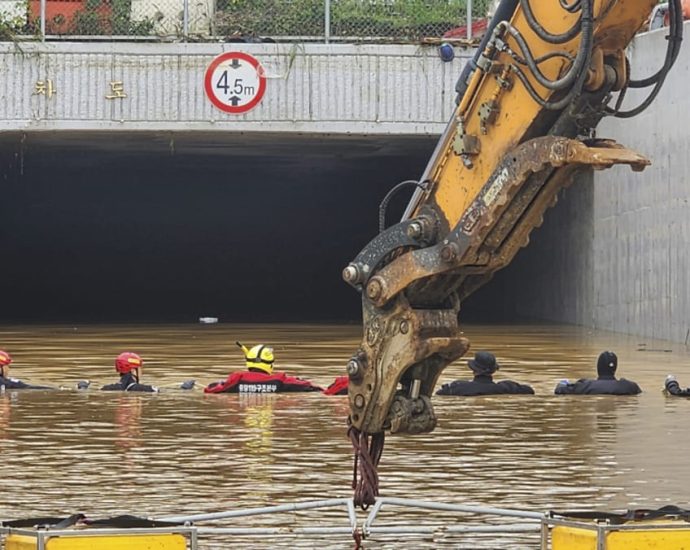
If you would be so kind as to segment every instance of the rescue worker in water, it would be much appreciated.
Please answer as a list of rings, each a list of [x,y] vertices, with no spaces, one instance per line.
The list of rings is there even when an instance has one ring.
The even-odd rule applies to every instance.
[[[486,351],[476,352],[474,359],[468,361],[468,365],[474,374],[473,380],[455,380],[449,384],[445,384],[437,391],[435,395],[446,395],[469,396],[500,394],[534,394],[534,390],[529,386],[509,380],[505,380],[498,382],[493,382],[493,374],[500,368],[494,355]]]
[[[289,376],[284,372],[274,372],[273,368],[274,360],[273,349],[265,345],[256,345],[250,349],[238,342],[236,343],[243,351],[245,358],[247,371],[240,371],[229,374],[226,380],[211,383],[204,389],[204,393],[266,393],[323,391],[321,388],[304,379]]]
[[[131,352],[123,352],[116,357],[115,364],[115,371],[121,375],[118,383],[111,384],[103,386],[100,390],[109,391],[149,392],[159,392],[157,387],[140,383],[140,371],[143,366],[143,360],[138,354]]]
[[[667,396],[671,396],[690,397],[690,388],[682,388],[674,375],[670,374],[665,378],[664,392]]]
[[[16,379],[9,377],[9,366],[12,362],[12,357],[6,352],[0,349],[0,391],[7,389],[56,389],[51,387],[31,385]]]
[[[594,395],[636,395],[642,392],[637,383],[627,380],[624,378],[616,379],[615,374],[617,367],[617,357],[615,353],[610,351],[604,351],[599,356],[597,362],[597,367],[598,379],[581,379],[574,383],[571,383],[566,380],[560,382],[555,389],[555,394]]]

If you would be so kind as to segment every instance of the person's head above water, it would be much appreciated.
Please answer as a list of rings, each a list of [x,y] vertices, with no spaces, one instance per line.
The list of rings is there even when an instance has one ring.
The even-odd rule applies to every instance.
[[[497,364],[495,356],[489,352],[485,351],[480,351],[475,354],[474,359],[468,361],[468,366],[476,376],[490,376],[499,369],[499,365]]]
[[[598,376],[614,376],[617,368],[617,357],[615,353],[610,351],[604,351],[599,355],[597,363],[597,370]]]
[[[269,375],[273,373],[273,365],[274,361],[273,348],[265,345],[256,345],[250,349],[238,342],[235,343],[242,349],[245,356],[247,369],[256,372],[262,372]]]
[[[4,377],[9,370],[9,366],[12,361],[11,356],[6,352],[0,349],[0,376]]]
[[[140,370],[143,365],[143,360],[138,354],[131,352],[123,352],[116,357],[115,364],[115,371],[122,375],[134,372],[133,373],[137,380],[139,379]]]

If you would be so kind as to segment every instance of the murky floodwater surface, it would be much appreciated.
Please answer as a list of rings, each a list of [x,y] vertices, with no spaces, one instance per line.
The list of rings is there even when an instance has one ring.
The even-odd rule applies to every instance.
[[[13,354],[12,376],[31,382],[72,387],[80,379],[91,379],[94,387],[118,379],[113,367],[114,356],[125,349],[140,353],[145,361],[142,381],[165,387],[194,377],[198,389],[188,393],[165,388],[160,395],[72,391],[10,391],[0,395],[0,454],[5,480],[0,501],[0,519],[84,512],[95,518],[127,513],[150,516],[208,512],[351,495],[352,452],[346,436],[347,399],[316,394],[248,395],[203,395],[203,386],[244,365],[234,342],[273,344],[277,369],[311,379],[324,387],[340,372],[359,343],[359,326],[240,325],[189,326],[0,327],[0,346]],[[580,508],[615,509],[690,504],[686,478],[690,443],[687,433],[690,400],[665,398],[660,391],[666,373],[675,372],[683,386],[690,385],[690,355],[686,346],[560,326],[466,326],[474,350],[485,349],[495,352],[501,366],[497,379],[509,378],[534,385],[536,396],[436,397],[434,401],[440,423],[434,433],[413,437],[388,436],[380,470],[382,495],[533,510]],[[596,357],[605,348],[619,353],[619,375],[638,381],[645,393],[636,397],[558,397],[551,394],[558,379],[594,376]],[[289,516],[292,525],[347,525],[346,512],[342,509]],[[458,516],[401,511],[381,516],[381,521],[413,524],[462,520]],[[203,543],[201,548],[258,547],[295,547],[295,540],[233,541]],[[351,547],[351,541],[336,538],[301,540],[306,547]],[[528,539],[490,539],[486,548],[529,548]],[[464,359],[446,369],[442,381],[469,376]],[[222,524],[228,526],[281,524],[279,517]],[[480,548],[482,540],[454,541],[455,547]],[[406,547],[392,538],[366,547]],[[416,541],[414,547],[436,547],[442,543],[431,538]]]

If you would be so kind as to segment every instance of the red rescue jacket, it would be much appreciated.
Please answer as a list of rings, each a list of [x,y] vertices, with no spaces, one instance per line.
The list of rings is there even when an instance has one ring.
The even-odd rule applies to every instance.
[[[259,372],[243,371],[238,371],[230,374],[226,380],[212,383],[204,389],[204,393],[267,393],[290,392],[302,392],[323,391],[323,389],[313,384],[309,381],[296,377],[292,377],[283,372],[278,372],[271,375]]]
[[[329,395],[347,395],[349,379],[346,375],[337,377],[331,385],[325,390],[324,389],[324,394]]]

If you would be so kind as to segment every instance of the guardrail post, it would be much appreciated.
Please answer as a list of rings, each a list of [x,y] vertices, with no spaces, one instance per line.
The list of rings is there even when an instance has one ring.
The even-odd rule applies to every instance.
[[[329,44],[330,38],[330,0],[325,0],[324,7],[324,33],[325,43]]]
[[[46,32],[46,0],[40,0],[40,28],[41,40],[45,42]]]
[[[466,14],[467,23],[466,27],[467,31],[467,40],[472,40],[472,0],[467,0],[466,8],[467,10],[467,16]]]
[[[549,532],[549,525],[544,517],[541,524],[541,545],[540,550],[548,550]]]
[[[189,33],[189,0],[183,0],[183,34],[186,41]]]

